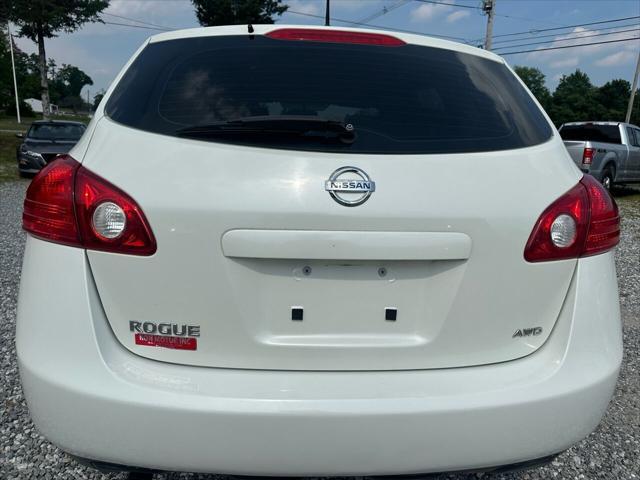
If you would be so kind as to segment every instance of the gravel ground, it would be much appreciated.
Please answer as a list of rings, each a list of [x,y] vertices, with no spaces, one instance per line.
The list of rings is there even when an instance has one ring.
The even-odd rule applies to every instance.
[[[628,190],[619,193],[618,198],[623,220],[623,236],[616,254],[624,328],[625,355],[621,375],[615,395],[603,422],[593,434],[560,456],[549,466],[525,472],[497,475],[443,475],[434,477],[440,479],[486,478],[511,480],[558,479],[640,479],[640,381],[639,366],[640,342],[640,191]],[[20,268],[24,239],[20,229],[21,205],[27,181],[0,182],[0,321],[2,325],[0,343],[0,479],[90,479],[113,480],[126,478],[123,474],[103,475],[78,465],[38,434],[30,420],[19,382],[14,346],[14,327]],[[182,474],[156,475],[157,480],[198,479],[222,479],[226,477]]]

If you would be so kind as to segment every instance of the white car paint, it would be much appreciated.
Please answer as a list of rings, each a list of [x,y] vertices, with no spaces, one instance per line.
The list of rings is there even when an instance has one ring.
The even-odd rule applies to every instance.
[[[580,259],[569,292],[552,335],[542,348],[524,359],[477,367],[389,372],[307,372],[212,369],[159,363],[130,353],[115,338],[102,309],[86,255],[81,250],[28,238],[22,277],[17,338],[21,376],[31,415],[41,432],[62,449],[87,458],[159,469],[253,475],[354,475],[393,474],[481,468],[518,462],[557,453],[588,435],[600,421],[613,392],[622,355],[618,297],[612,253]]]
[[[543,145],[518,150],[516,162],[511,151],[448,155],[396,156],[366,155],[356,162],[380,185],[369,201],[357,208],[345,208],[332,201],[323,186],[330,173],[345,162],[343,155],[266,149],[217,144],[213,159],[210,143],[140,132],[101,118],[82,164],[135,196],[144,209],[161,249],[151,258],[137,258],[94,251],[87,253],[104,309],[117,338],[135,353],[159,360],[215,367],[309,370],[345,369],[358,370],[433,368],[489,363],[523,357],[541,346],[552,329],[566,294],[577,260],[529,264],[521,255],[537,216],[553,200],[572,187],[582,176],[569,159],[558,135]],[[472,252],[468,260],[437,261],[427,254],[420,263],[375,263],[369,273],[333,263],[334,267],[351,273],[324,272],[335,277],[322,295],[318,295],[318,276],[303,277],[294,273],[308,265],[317,271],[327,263],[306,258],[285,262],[267,258],[230,259],[221,252],[222,237],[230,230],[247,228],[261,230],[289,229],[301,233],[288,249],[301,249],[309,243],[303,233],[352,231],[352,237],[391,230],[402,232],[447,232],[472,238]],[[129,320],[197,324],[203,326],[197,352],[144,348],[133,343]],[[309,316],[318,311],[319,319],[292,325],[284,309],[303,304]],[[387,306],[396,306],[407,321],[390,326],[381,315]],[[511,340],[516,328],[543,327],[541,336]],[[135,143],[146,137],[143,161],[139,161]],[[380,266],[388,268],[393,275],[380,279],[375,273]],[[332,307],[341,311],[329,319],[326,315]],[[288,341],[306,334],[309,341]],[[388,187],[398,182],[405,182],[400,190]],[[256,292],[252,302],[246,302],[248,292]],[[134,288],[120,277],[145,288]],[[513,262],[503,262],[506,255],[517,259]],[[171,301],[157,302],[158,294]],[[423,175],[406,175],[419,169]],[[336,341],[335,332],[346,334]],[[459,193],[451,195],[452,184]]]
[[[416,473],[481,468],[524,461],[557,453],[592,432],[602,416],[614,389],[622,353],[617,290],[612,252],[586,258],[537,263],[525,262],[522,250],[541,211],[581,180],[581,174],[570,159],[556,131],[546,143],[516,150],[440,155],[350,155],[217,144],[150,133],[119,125],[103,113],[112,85],[72,155],[86,167],[133,196],[142,207],[159,245],[153,256],[140,257],[61,246],[28,236],[19,301],[17,344],[23,386],[34,421],[47,438],[72,454],[100,461],[158,469],[257,475],[362,475]],[[202,327],[196,352],[135,345],[130,320],[194,324]],[[333,201],[322,187],[332,171],[354,163],[376,181],[376,192],[360,207],[346,208]],[[468,53],[502,63],[503,59],[483,50],[426,37],[392,33],[406,42]],[[244,26],[169,32],[152,37],[148,43],[208,35],[248,35]],[[290,322],[289,307],[304,305],[305,322]],[[400,322],[385,322],[382,315],[386,307],[398,308]],[[514,330],[540,327],[541,335],[514,338]],[[283,27],[255,26],[256,36]]]

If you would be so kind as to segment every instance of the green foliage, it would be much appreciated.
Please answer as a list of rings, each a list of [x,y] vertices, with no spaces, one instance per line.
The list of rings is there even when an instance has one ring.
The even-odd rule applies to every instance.
[[[539,69],[530,67],[516,66],[514,70],[526,85],[546,111],[550,108],[552,96],[545,84],[545,75]]]
[[[572,74],[562,76],[556,89],[551,95],[545,84],[545,76],[539,69],[535,68],[516,66],[514,69],[548,113],[556,126],[569,122],[576,121],[598,120],[603,121],[624,121],[631,90],[631,86],[628,81],[621,79],[614,79],[599,87],[593,86],[587,74],[578,69]],[[640,120],[640,90],[636,95],[630,123],[638,124]]]
[[[58,79],[64,87],[64,93],[68,96],[80,96],[81,89],[86,85],[93,85],[93,80],[84,72],[77,67],[71,65],[63,64],[62,68],[56,72],[56,79]]]
[[[105,92],[104,90],[100,90],[97,94],[94,95],[93,105],[92,107],[94,111],[97,109],[104,96]]]
[[[578,69],[572,74],[562,76],[558,85],[553,95],[553,102],[550,111],[550,115],[557,125],[578,119],[587,120],[602,120],[607,110],[598,102],[598,89],[593,86],[587,74]]]
[[[68,96],[60,100],[59,104],[59,108],[70,109],[77,113],[80,110],[84,108],[86,104],[83,99],[79,96]]]
[[[108,6],[109,0],[10,0],[8,8],[8,16],[19,28],[18,34],[37,42],[40,35],[46,38],[51,38],[58,32],[73,32],[83,24],[89,22],[101,22],[98,14]]]
[[[26,117],[31,118],[35,117],[35,113],[29,104],[25,103],[24,101],[20,101],[20,114],[22,118]],[[13,117],[16,116],[15,100],[9,104],[5,111],[5,115]]]
[[[616,79],[608,82],[598,89],[598,100],[605,110],[602,120],[615,121],[624,121],[628,105],[628,101],[631,93],[631,83],[622,79]]]
[[[16,51],[14,55],[16,66],[16,75],[19,88],[19,93],[21,98],[39,98],[41,90],[40,83],[40,73],[38,65],[38,58],[37,54],[31,54],[29,55],[22,52]]]
[[[640,88],[636,93],[634,101],[634,104],[631,115],[630,122],[638,126],[640,126]]]
[[[203,26],[250,24],[274,24],[274,16],[282,15],[289,7],[282,4],[282,0],[192,0],[199,23]]]
[[[55,104],[62,105],[68,105],[72,108],[79,109],[85,108],[85,104],[79,100],[80,92],[85,85],[92,85],[93,81],[88,75],[76,66],[63,64],[61,68],[57,67],[56,62],[49,58],[47,71],[51,101]],[[37,54],[27,54],[15,49],[14,55],[16,70],[16,77],[19,88],[19,95],[21,100],[28,98],[39,98],[41,90],[40,81],[40,73]],[[6,36],[0,38],[0,110],[4,110],[8,113],[15,114],[15,103],[10,55]],[[31,110],[25,103],[21,108],[21,112]]]
[[[43,107],[43,117],[48,119],[49,113],[50,95],[48,82],[47,63],[45,48],[45,38],[52,38],[59,32],[73,32],[85,23],[90,22],[102,22],[99,16],[100,12],[109,6],[109,0],[9,0],[2,0],[0,11],[0,16],[5,16],[19,27],[17,35],[29,38],[38,45],[38,69],[40,73],[40,95]]]
[[[12,101],[13,93],[12,73],[11,66],[11,61],[6,32],[6,30],[0,28],[0,104],[0,108],[5,107]]]
[[[11,61],[11,57],[6,29],[0,28],[0,110],[7,110],[15,113],[15,99]],[[37,64],[33,63],[31,57],[18,50],[14,50],[14,57],[16,68],[16,79],[19,86],[19,93],[21,99],[33,97],[38,97],[40,93]]]

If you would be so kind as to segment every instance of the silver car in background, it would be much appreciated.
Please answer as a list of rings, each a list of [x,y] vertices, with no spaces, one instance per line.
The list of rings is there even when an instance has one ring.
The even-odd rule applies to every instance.
[[[574,122],[563,124],[560,128],[560,134],[569,153],[576,164],[585,173],[589,173],[598,179],[607,190],[611,189],[614,184],[625,183],[640,183],[640,127],[630,124],[618,122]]]

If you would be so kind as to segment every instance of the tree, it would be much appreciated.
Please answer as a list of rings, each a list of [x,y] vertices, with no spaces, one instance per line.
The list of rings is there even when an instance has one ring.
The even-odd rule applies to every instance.
[[[573,74],[567,75],[563,75],[552,97],[552,104],[550,114],[557,126],[567,122],[576,121],[599,120],[606,114],[606,110],[599,102],[598,93],[598,89],[593,86],[587,74],[578,69]]]
[[[0,26],[0,108],[6,108],[15,103],[14,96],[12,78],[12,71],[10,54],[6,32],[6,30]]]
[[[638,89],[635,96],[634,101],[633,107],[631,115],[630,122],[638,126],[640,126],[640,89]],[[628,103],[628,98],[627,101]]]
[[[18,35],[28,38],[38,44],[38,63],[40,75],[40,85],[43,110],[43,117],[48,119],[49,111],[49,92],[47,70],[47,63],[45,47],[45,38],[55,37],[57,32],[73,32],[87,22],[102,22],[98,15],[109,5],[109,0],[11,0],[8,5],[8,18],[19,27]]]
[[[15,51],[16,73],[21,98],[39,98],[41,90],[40,83],[40,70],[38,64],[38,54],[33,54],[29,55],[21,51]]]
[[[94,95],[93,104],[93,110],[95,111],[97,109],[105,94],[105,92],[104,90],[100,90],[99,92]]]
[[[230,25],[247,24],[274,24],[273,16],[278,16],[283,14],[289,7],[282,4],[282,0],[191,0],[195,7],[197,19],[202,26]]]
[[[515,66],[514,70],[526,85],[540,103],[544,109],[548,111],[551,106],[551,94],[545,83],[546,76],[537,68],[521,66]]]
[[[68,109],[72,109],[75,114],[80,110],[82,110],[88,106],[84,100],[79,96],[70,95],[65,97],[60,100],[59,105],[62,108]]]
[[[77,67],[72,65],[63,64],[62,68],[57,73],[56,77],[64,84],[66,96],[80,96],[81,89],[86,85],[93,85],[93,80],[84,72]]]
[[[624,121],[631,91],[631,85],[628,81],[621,79],[616,79],[608,82],[599,88],[597,96],[600,104],[604,107],[606,113],[602,120],[619,121]]]

